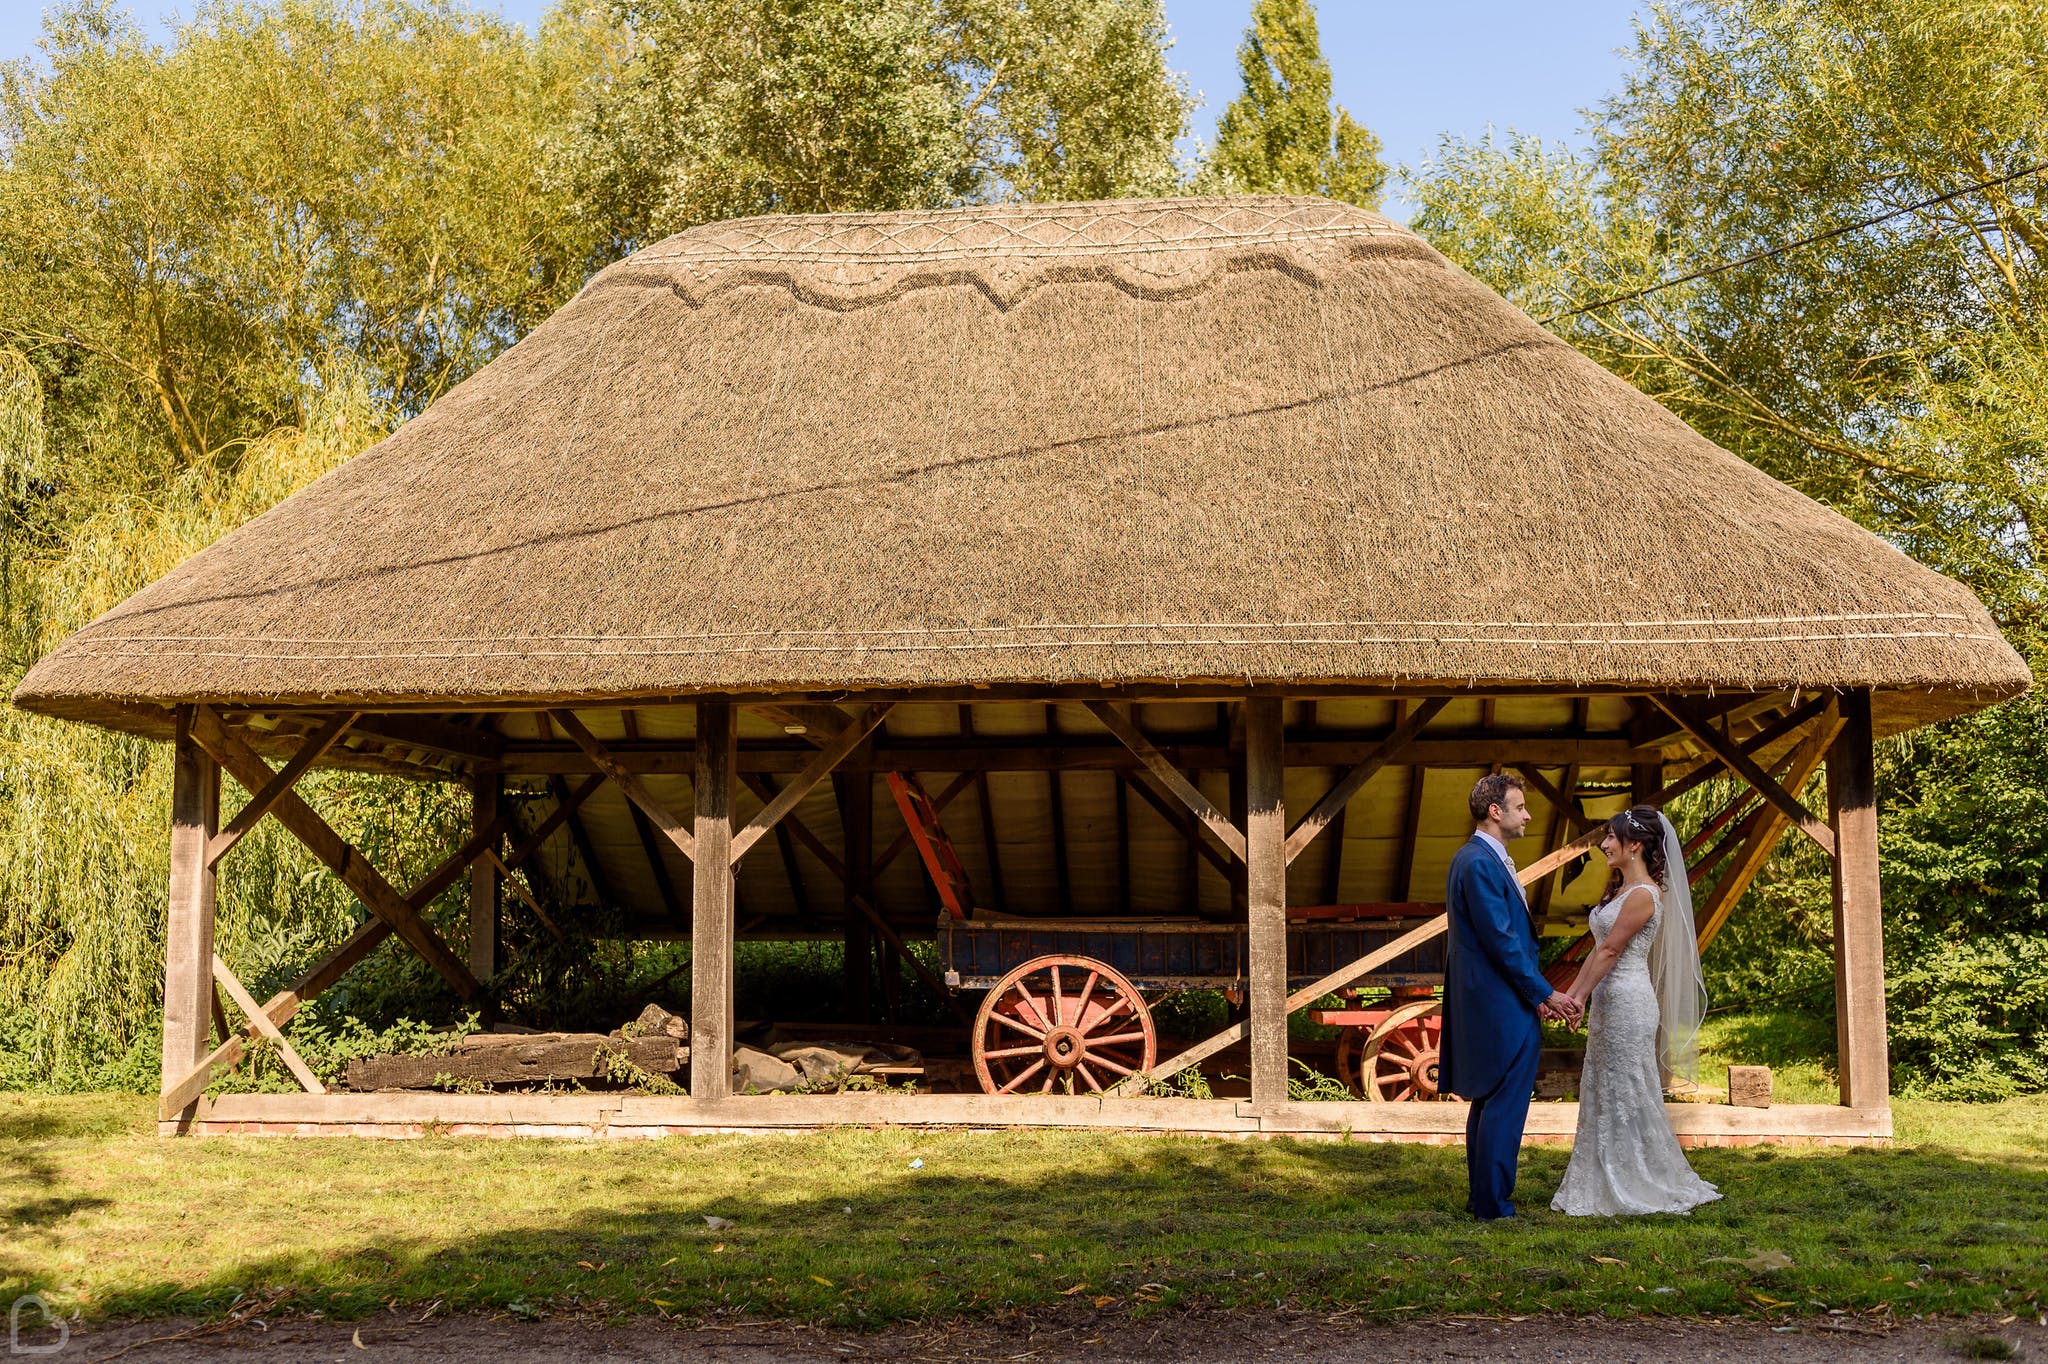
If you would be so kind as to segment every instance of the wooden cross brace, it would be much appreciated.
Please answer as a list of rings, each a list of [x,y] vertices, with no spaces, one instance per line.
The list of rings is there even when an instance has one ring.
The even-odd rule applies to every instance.
[[[1448,915],[1441,915],[1311,984],[1288,995],[1285,1008],[1290,1013],[1331,992],[1346,987],[1386,963],[1447,931]],[[1718,885],[1698,925],[1702,943],[1710,939],[1789,821],[1781,813],[1778,819],[1763,821],[1746,842],[1736,863]],[[1170,1077],[1250,1036],[1249,1020],[1236,1023],[1153,1067],[1146,1075],[1155,1080]],[[1839,715],[1825,701],[1817,708],[1823,713],[1791,762],[1788,778],[1798,785],[1811,775],[1842,725]],[[1607,826],[1602,820],[1581,837],[1518,871],[1517,880],[1526,889],[1598,843]],[[1712,763],[1706,775],[1690,774],[1655,794],[1647,803],[1661,807],[1707,779],[1720,765]],[[1146,1077],[1133,1076],[1106,1091],[1113,1096],[1134,1093]],[[1783,736],[1769,728],[1749,742],[1757,748]],[[1730,752],[1755,769],[1755,762],[1739,746],[1729,745]],[[1776,783],[1757,769],[1765,782]]]

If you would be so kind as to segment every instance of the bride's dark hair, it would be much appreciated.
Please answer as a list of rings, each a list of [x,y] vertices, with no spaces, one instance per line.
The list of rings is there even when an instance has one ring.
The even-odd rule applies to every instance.
[[[1617,840],[1641,846],[1647,872],[1660,887],[1669,889],[1666,878],[1668,870],[1662,826],[1658,809],[1647,804],[1627,808],[1609,819],[1608,828]],[[1610,899],[1621,889],[1622,877],[1618,869],[1611,872],[1602,901]]]

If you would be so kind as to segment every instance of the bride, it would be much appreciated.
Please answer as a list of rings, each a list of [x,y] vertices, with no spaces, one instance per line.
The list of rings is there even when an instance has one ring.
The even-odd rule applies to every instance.
[[[1664,1113],[1662,1074],[1697,1082],[1697,1034],[1706,1003],[1682,845],[1671,822],[1652,806],[1635,806],[1612,818],[1600,846],[1612,870],[1605,897],[1589,916],[1596,944],[1567,993],[1589,1011],[1577,1130],[1570,1163],[1551,1207],[1572,1216],[1684,1212],[1722,1195],[1691,1170]]]

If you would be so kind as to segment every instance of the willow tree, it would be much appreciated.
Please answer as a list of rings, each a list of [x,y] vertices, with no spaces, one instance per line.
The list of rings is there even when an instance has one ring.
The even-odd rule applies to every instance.
[[[104,0],[83,0],[48,11],[39,58],[0,65],[0,574],[6,617],[0,682],[9,688],[45,648],[184,558],[350,456],[503,348],[575,291],[602,245],[533,169],[590,67],[589,46],[564,19],[538,44],[505,22],[430,2],[326,0],[207,6],[158,45]],[[162,904],[147,871],[159,861],[170,762],[149,746],[56,727],[9,709],[0,714],[0,1053],[20,1047],[31,1077],[78,1072],[126,1046],[155,1011]],[[357,911],[287,846],[267,842],[224,886],[223,949],[259,982],[274,978]],[[442,799],[355,778],[324,792],[338,818],[398,855],[436,845]]]
[[[1250,25],[1238,50],[1243,90],[1219,117],[1216,138],[1200,177],[1208,188],[1248,193],[1314,193],[1372,208],[1379,207],[1387,176],[1380,139],[1332,99],[1332,69],[1323,54],[1312,0],[1253,0]]]
[[[1190,99],[1165,60],[1168,43],[1160,0],[1051,0],[1029,6],[986,0],[614,0],[603,45],[606,75],[590,84],[571,131],[554,143],[554,174],[574,185],[589,221],[605,224],[620,248],[705,221],[759,213],[933,208],[1001,198],[1070,199],[1160,194],[1179,183],[1173,145],[1185,127]]]

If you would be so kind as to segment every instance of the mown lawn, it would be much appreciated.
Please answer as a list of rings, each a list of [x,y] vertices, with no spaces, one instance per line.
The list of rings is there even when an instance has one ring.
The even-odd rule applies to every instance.
[[[808,1136],[676,1138],[650,1142],[218,1138],[167,1142],[152,1135],[148,1099],[0,1094],[0,1199],[9,1225],[0,1252],[0,1298],[32,1290],[87,1316],[225,1312],[238,1295],[343,1317],[403,1304],[471,1310],[767,1316],[860,1325],[1084,1301],[1124,1313],[1192,1304],[1355,1310],[1366,1319],[1457,1313],[1879,1314],[2039,1313],[2048,1283],[2048,1099],[1976,1106],[1899,1103],[1897,1147],[1880,1152],[1757,1148],[1693,1153],[1729,1197],[1689,1218],[1583,1223],[1547,1210],[1567,1153],[1546,1148],[1525,1154],[1522,1221],[1481,1227],[1462,1216],[1462,1152],[1456,1148],[1019,1133],[985,1134],[843,1131]],[[1789,1269],[1733,1264],[1763,1251],[1791,1257]]]

